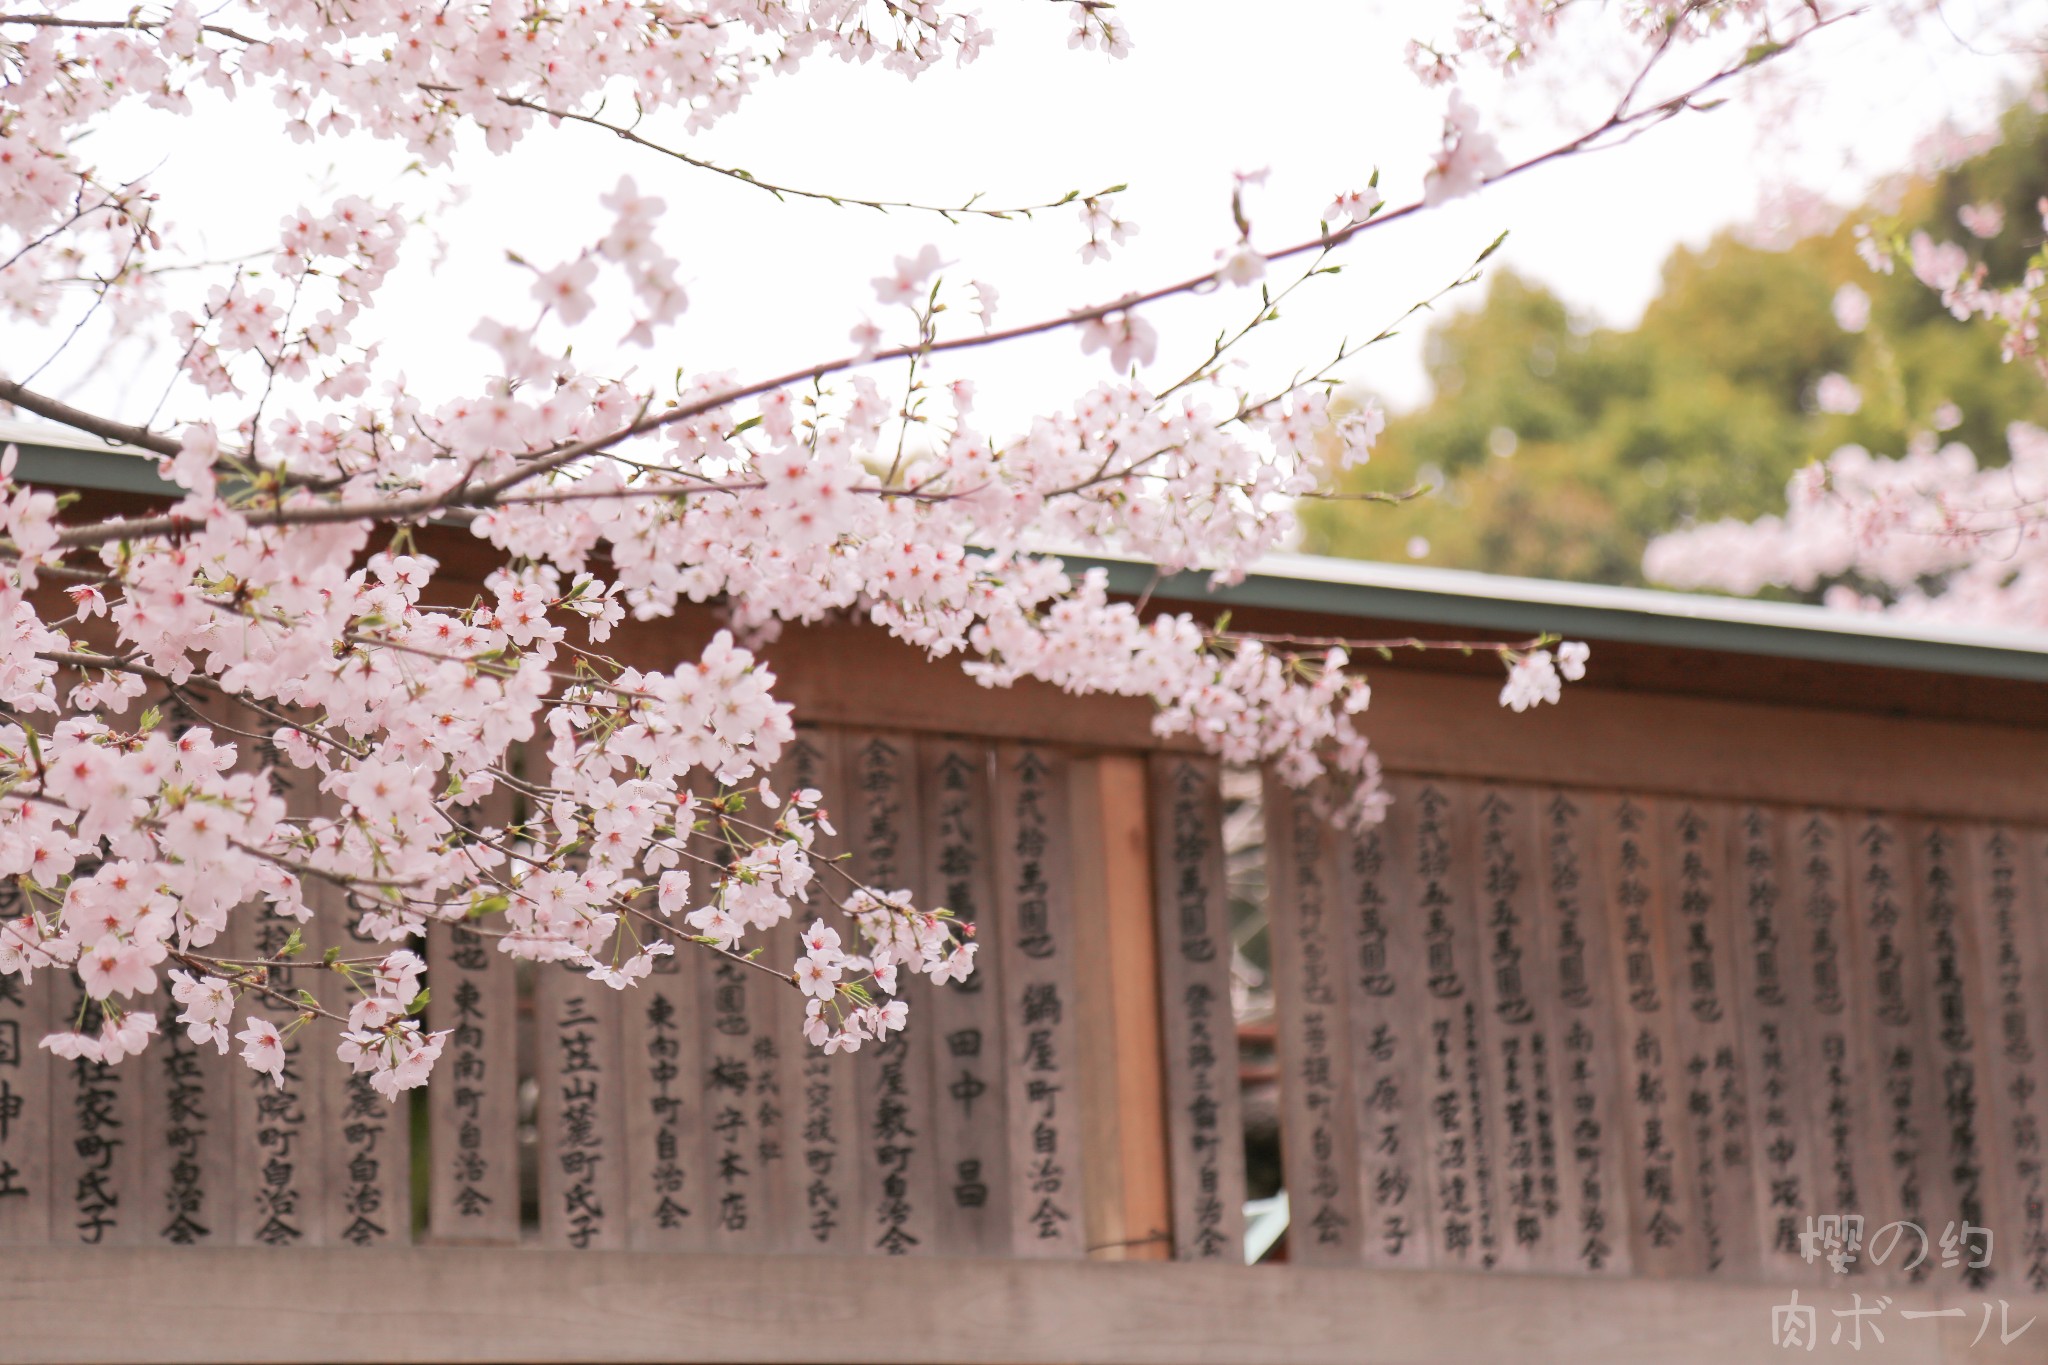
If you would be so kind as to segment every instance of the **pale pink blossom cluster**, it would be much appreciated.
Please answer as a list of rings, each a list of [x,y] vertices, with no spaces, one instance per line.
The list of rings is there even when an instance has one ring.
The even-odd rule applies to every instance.
[[[995,688],[1025,680],[1152,701],[1157,731],[1330,790],[1337,818],[1369,823],[1387,803],[1361,721],[1371,693],[1346,649],[1258,639],[1112,597],[1102,572],[1070,573],[1059,551],[1118,554],[1231,582],[1295,535],[1294,509],[1331,462],[1362,462],[1385,421],[1377,406],[1333,403],[1324,372],[1265,391],[1224,382],[1220,365],[1155,388],[1141,375],[1170,344],[1144,312],[1149,299],[1214,287],[1217,274],[1016,329],[1069,330],[1117,376],[1016,430],[984,430],[954,353],[996,341],[992,284],[958,286],[935,245],[874,276],[876,305],[915,333],[893,352],[872,320],[854,329],[859,352],[768,381],[676,369],[660,384],[584,370],[575,345],[615,284],[631,306],[626,341],[655,348],[688,304],[660,235],[669,207],[625,177],[602,199],[604,234],[520,277],[515,320],[463,318],[496,366],[465,391],[427,394],[381,364],[366,324],[407,247],[412,213],[352,194],[286,216],[262,272],[207,264],[161,241],[152,190],[101,183],[81,155],[119,105],[184,108],[198,87],[280,113],[291,136],[385,138],[438,175],[463,146],[502,154],[545,125],[571,136],[608,104],[684,114],[692,132],[731,112],[762,79],[820,53],[912,74],[989,41],[975,17],[936,3],[595,0],[563,10],[369,0],[345,7],[143,5],[115,27],[62,3],[0,20],[8,64],[0,113],[0,291],[15,314],[69,328],[72,286],[158,329],[171,344],[170,420],[138,426],[79,412],[3,372],[12,401],[51,420],[152,451],[175,499],[130,517],[60,519],[57,499],[0,472],[0,863],[26,909],[0,921],[0,974],[77,971],[99,1021],[49,1040],[67,1055],[117,1061],[147,1046],[166,979],[185,1033],[280,1081],[295,1037],[323,1014],[336,1028],[338,1057],[388,1097],[423,1082],[444,1041],[420,1025],[420,937],[435,923],[469,924],[506,952],[626,990],[679,947],[723,954],[802,988],[814,1041],[840,1051],[903,1027],[902,972],[958,981],[973,969],[971,927],[810,856],[828,821],[815,790],[780,797],[766,780],[795,732],[759,650],[785,624],[857,618]],[[724,625],[688,657],[624,662],[605,651],[616,626],[669,616],[706,604]],[[1455,94],[1427,200],[1469,191],[1501,167],[1474,109]],[[263,912],[328,943],[344,900],[365,955],[307,949],[300,933],[262,960],[229,955],[234,928]],[[1511,705],[1553,699],[1584,653],[1506,650]],[[466,589],[419,545],[423,529],[473,536],[495,567]],[[824,906],[796,962],[762,964],[749,953],[767,930]],[[1134,232],[1106,192],[1079,202],[1092,260]],[[1078,45],[1120,55],[1130,41],[1111,6],[1073,4]],[[1369,227],[1381,203],[1375,186],[1340,197],[1303,251],[1331,249],[1337,217]],[[160,270],[203,270],[184,310],[149,311]],[[1268,266],[1243,221],[1222,278],[1256,284]],[[870,360],[910,369],[908,397],[885,397]]]
[[[1505,169],[1505,161],[1493,134],[1480,127],[1480,112],[1456,89],[1450,95],[1444,120],[1441,143],[1424,180],[1424,203],[1435,204],[1468,195]]]
[[[967,935],[972,931],[940,913],[904,911],[911,901],[907,890],[885,895],[863,889],[853,894],[844,907],[868,946],[864,954],[845,953],[839,932],[816,919],[801,937],[802,954],[795,963],[795,978],[806,999],[805,1037],[826,1052],[857,1051],[864,1040],[879,1040],[904,1027],[908,1007],[898,996],[901,972],[926,975],[938,984],[963,980],[971,974],[977,946]]]
[[[2048,494],[2048,431],[2017,423],[2008,432],[2009,461],[1984,468],[1964,445],[1923,439],[1897,460],[1875,456],[1858,446],[1847,446],[1796,476],[1788,488],[1788,511],[1750,523],[1724,521],[1658,538],[1645,555],[1645,573],[1658,582],[1751,594],[1772,583],[1805,591],[1827,588],[1829,605],[1855,610],[1885,609],[1917,619],[2048,629],[2048,529],[2038,512]]]
[[[1654,540],[1645,552],[1644,571],[1654,582],[1751,594],[1771,585],[1822,593],[1829,606],[1956,623],[2048,630],[2048,432],[2025,422],[2008,427],[2004,463],[1983,465],[1971,449],[1940,437],[1962,423],[1962,412],[1952,401],[1937,405],[1899,458],[1885,458],[1852,444],[1796,474],[1788,486],[1786,513],[1746,522],[1727,520],[1674,532]],[[2048,252],[2037,252],[2016,284],[1996,287],[1964,247],[1917,232],[1903,242],[1866,229],[1858,233],[1858,250],[1875,270],[1903,265],[1961,320],[1981,319],[2001,329],[2006,360],[2029,359],[2048,376],[2039,341],[2042,295],[2048,288]],[[1853,382],[1831,373],[1816,385],[1816,406],[1825,413],[1854,413],[1862,399]],[[1869,298],[1855,285],[1844,285],[1835,298],[1836,320],[1853,332],[1869,323]],[[2003,214],[1966,213],[1966,226],[1994,235],[2003,228]],[[2038,207],[2048,226],[2048,200]]]

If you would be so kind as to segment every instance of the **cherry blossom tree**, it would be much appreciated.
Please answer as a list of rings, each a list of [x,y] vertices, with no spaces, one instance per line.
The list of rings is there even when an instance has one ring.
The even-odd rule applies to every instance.
[[[1459,79],[1523,66],[1572,21],[1563,0],[1473,8],[1450,38],[1409,54],[1426,80],[1453,85],[1431,167],[1397,204],[1364,172],[1277,246],[1252,227],[1256,175],[1229,186],[1237,232],[1208,272],[998,325],[996,295],[912,225],[981,215],[1036,233],[1078,215],[1085,259],[1133,249],[1118,189],[1031,205],[889,203],[769,181],[696,154],[690,136],[740,111],[759,88],[835,58],[897,79],[975,57],[991,33],[949,0],[643,0],[427,5],[401,0],[96,4],[38,0],[0,15],[0,308],[62,351],[83,336],[147,342],[146,414],[87,411],[46,388],[18,355],[0,365],[0,401],[44,421],[153,454],[179,497],[141,515],[97,512],[0,473],[0,871],[22,894],[0,928],[0,974],[76,969],[99,1008],[45,1042],[61,1055],[116,1060],[143,1049],[160,1024],[143,1006],[167,977],[189,1034],[279,1076],[287,1036],[324,1015],[339,1027],[338,1054],[389,1096],[423,1081],[442,1043],[421,1028],[419,936],[435,921],[467,922],[507,951],[624,988],[677,948],[730,954],[800,990],[813,1042],[843,1050],[902,1026],[901,972],[957,979],[973,969],[972,926],[807,855],[829,818],[816,791],[775,791],[767,778],[793,731],[758,647],[785,624],[855,617],[997,689],[1024,679],[1152,701],[1157,731],[1330,792],[1334,818],[1366,823],[1385,807],[1367,735],[1362,650],[1415,643],[1267,638],[1112,597],[1102,574],[1070,572],[1057,550],[1102,550],[1231,580],[1292,535],[1292,511],[1328,466],[1366,459],[1380,414],[1331,395],[1371,337],[1280,379],[1255,380],[1234,364],[1242,342],[1377,228],[1550,162],[1617,144],[1719,99],[1856,10],[1758,0],[1658,0],[1602,8],[1589,19],[1633,73],[1609,113],[1556,144],[1509,157]],[[645,159],[602,200],[610,228],[565,259],[524,262],[530,289],[485,318],[448,318],[448,343],[481,340],[497,363],[462,391],[424,391],[379,358],[378,308],[403,253],[434,248],[434,222],[364,188],[291,213],[259,258],[212,261],[151,183],[102,171],[100,133],[134,106],[180,113],[225,102],[306,142],[397,147],[432,181],[550,139],[604,134]],[[851,319],[849,348],[773,375],[585,368],[576,343],[615,325],[604,299],[626,299],[625,339],[664,369],[671,330],[690,305],[661,229],[689,175],[739,179],[796,212],[885,209],[907,224],[903,255],[872,263],[874,314]],[[1014,431],[977,426],[970,373],[1019,339],[1061,332],[1105,363],[1101,383]],[[383,947],[370,957],[228,954],[230,920],[260,907],[302,921],[342,897]],[[696,657],[636,668],[606,653],[615,627],[712,604],[726,625]],[[1586,649],[1546,639],[1489,643],[1508,667],[1502,703],[1523,710],[1585,671]],[[1133,40],[1105,0],[1072,0],[1015,16],[1069,24],[1077,61],[1119,57]],[[457,601],[422,539],[469,534],[496,556],[480,597]],[[1202,344],[1158,332],[1154,305],[1196,295],[1237,319]],[[763,963],[753,945],[806,904],[800,961]],[[347,977],[355,1003],[330,1012],[304,985],[318,971]],[[253,997],[290,1013],[282,1027],[238,1008]]]
[[[1658,582],[1752,594],[1772,585],[1822,594],[1830,606],[1934,621],[2038,630],[2048,627],[2048,431],[2025,421],[2009,425],[2004,463],[1982,463],[1969,447],[1941,436],[1961,421],[1952,403],[1930,411],[1902,454],[1888,458],[1851,444],[1797,473],[1787,488],[1788,512],[1751,522],[1725,521],[1675,532],[1653,542],[1645,553],[1645,572]],[[2002,205],[1964,204],[1957,221],[1976,242],[1937,241],[1923,230],[1904,237],[1883,227],[1858,229],[1864,263],[1887,275],[1905,269],[1957,319],[1998,329],[2005,363],[2027,365],[2048,381],[2048,354],[2042,350],[2041,309],[2048,290],[2048,247],[2030,253],[2017,279],[1996,282],[1972,250],[2009,229]],[[1871,321],[1868,295],[1851,283],[1836,297],[1836,319],[1845,330],[1861,332]],[[1838,374],[1822,380],[1822,409],[1853,412],[1861,399],[1854,385]],[[2040,228],[2048,232],[2048,198],[2034,206]]]

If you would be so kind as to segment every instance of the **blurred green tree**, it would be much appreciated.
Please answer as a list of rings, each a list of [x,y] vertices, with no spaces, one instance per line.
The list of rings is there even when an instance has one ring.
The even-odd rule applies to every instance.
[[[2039,200],[2048,193],[2048,119],[2024,102],[2006,114],[1999,145],[1938,176],[1900,186],[1890,216],[1867,207],[1846,215],[1838,229],[1773,250],[1724,232],[1700,250],[1679,249],[1666,261],[1660,291],[1634,329],[1590,328],[1557,296],[1506,271],[1494,275],[1481,305],[1435,324],[1424,353],[1434,394],[1420,409],[1392,417],[1370,462],[1338,480],[1349,491],[1433,484],[1438,491],[1398,507],[1336,500],[1306,507],[1304,548],[1310,552],[1585,581],[1641,583],[1640,556],[1649,537],[1695,521],[1782,511],[1786,479],[1800,467],[1851,441],[1890,455],[1961,414],[1939,438],[1967,443],[1987,465],[2005,460],[2005,425],[2019,418],[2048,424],[2048,394],[2029,368],[2002,364],[1992,331],[1956,322],[1916,279],[1872,273],[1856,255],[1853,225],[1883,216],[1900,230],[1963,243],[2007,280],[2041,241]],[[1987,202],[2002,206],[2006,231],[1981,243],[1959,225],[1958,210]],[[1855,413],[1822,411],[1816,388],[1828,374],[1845,375],[1862,396]],[[1869,324],[1857,333],[1835,320],[1836,291],[1850,284],[1869,295]]]

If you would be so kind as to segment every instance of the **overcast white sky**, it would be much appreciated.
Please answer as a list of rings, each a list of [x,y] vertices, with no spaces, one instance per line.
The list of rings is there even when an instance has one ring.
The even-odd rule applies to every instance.
[[[540,129],[509,159],[470,154],[457,169],[473,196],[441,224],[451,248],[438,265],[420,250],[390,288],[374,333],[420,387],[445,394],[472,389],[489,356],[466,338],[477,317],[529,318],[528,276],[504,262],[505,246],[552,265],[606,230],[598,196],[626,172],[669,202],[661,239],[684,263],[692,309],[654,352],[621,353],[651,376],[683,369],[773,373],[845,351],[848,327],[874,308],[868,282],[898,254],[935,242],[961,275],[988,279],[1002,290],[1001,323],[1022,322],[1201,270],[1233,235],[1227,212],[1230,171],[1272,168],[1254,204],[1257,244],[1273,247],[1308,236],[1333,192],[1360,186],[1377,163],[1390,202],[1413,197],[1442,112],[1442,93],[1423,90],[1399,62],[1404,38],[1441,31],[1447,6],[1290,0],[1253,7],[1216,0],[1123,0],[1136,51],[1122,63],[1067,48],[1060,8],[1006,2],[986,9],[998,41],[973,67],[937,69],[916,81],[828,62],[766,87],[724,124],[688,142],[692,151],[792,183],[877,197],[956,201],[979,189],[993,202],[1022,202],[1129,181],[1119,205],[1142,231],[1109,265],[1079,266],[1080,223],[1071,207],[1026,223],[966,223],[790,202],[648,155],[586,128]],[[1792,179],[1845,203],[1911,156],[1921,136],[1946,118],[1981,126],[2024,63],[1863,23],[1826,37],[1829,59],[1792,113],[1731,108],[1680,120],[1625,148],[1555,166],[1365,239],[1344,253],[1345,275],[1324,285],[1253,358],[1273,375],[1327,355],[1343,336],[1367,334],[1450,279],[1502,228],[1513,233],[1498,261],[1543,281],[1605,323],[1628,322],[1653,292],[1665,254],[1753,216],[1772,188]],[[351,191],[426,199],[396,147],[328,142],[300,149],[270,134],[267,103],[191,120],[142,117],[112,130],[97,155],[118,171],[155,166],[170,217],[202,229],[208,250],[226,255],[265,244],[285,211]],[[1066,403],[1105,373],[1099,356],[1084,360],[1068,334],[950,366],[981,385],[983,410],[1001,418]],[[1560,104],[1592,112],[1612,103],[1611,75],[1573,60],[1559,89],[1521,92],[1501,136],[1510,161],[1553,142]],[[50,383],[140,417],[162,389],[163,359],[151,367],[54,368]],[[1161,309],[1162,370],[1198,359],[1209,335],[1250,308],[1244,295]],[[1349,371],[1399,404],[1424,396],[1417,329]],[[1981,46],[1996,46],[1987,15],[2011,21],[2012,5],[1948,5],[1946,25]],[[49,338],[0,332],[8,373],[39,360]]]

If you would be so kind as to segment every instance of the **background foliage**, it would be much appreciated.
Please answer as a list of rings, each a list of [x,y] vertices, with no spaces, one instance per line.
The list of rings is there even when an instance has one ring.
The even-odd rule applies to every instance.
[[[1960,408],[1963,422],[1942,438],[1967,443],[1987,465],[2004,462],[2006,425],[2017,418],[2048,424],[2048,394],[2030,368],[2001,364],[1993,332],[1954,321],[1915,279],[1874,274],[1856,255],[1853,225],[1876,221],[1958,242],[1990,264],[1994,280],[2015,278],[2041,239],[2037,201],[2048,192],[2048,118],[2021,102],[2006,115],[2001,144],[1937,176],[1903,182],[1843,216],[1837,229],[1774,250],[1725,234],[1668,258],[1660,291],[1634,329],[1590,328],[1557,296],[1508,272],[1493,275],[1481,306],[1435,323],[1425,352],[1435,394],[1422,408],[1392,417],[1370,463],[1336,480],[1349,491],[1435,484],[1437,492],[1400,507],[1333,501],[1305,509],[1305,551],[1573,580],[1637,585],[1648,538],[1691,522],[1783,511],[1785,482],[1794,471],[1852,441],[1881,454],[1899,454],[1945,402]],[[1864,403],[1853,416],[1818,411],[1814,385],[1832,371],[1858,384]],[[1871,296],[1870,325],[1860,334],[1843,331],[1832,313],[1836,289],[1852,282]],[[1990,201],[2004,206],[2006,232],[1980,243],[1958,225],[1958,209]]]

